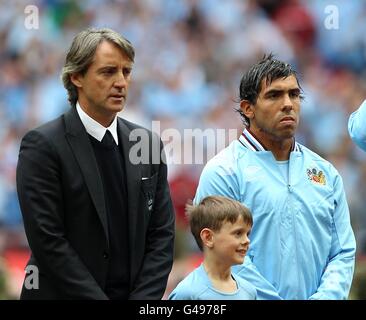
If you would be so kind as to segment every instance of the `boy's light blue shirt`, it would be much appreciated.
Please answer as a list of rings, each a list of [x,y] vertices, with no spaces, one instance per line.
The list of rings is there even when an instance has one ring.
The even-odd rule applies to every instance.
[[[208,162],[202,173],[194,202],[198,203],[204,197],[210,195],[222,195],[238,200],[251,210],[254,222],[250,238],[251,242],[248,254],[243,265],[235,266],[232,270],[256,286],[258,299],[347,299],[353,277],[356,245],[350,222],[349,212],[341,178],[337,171],[330,163],[300,144],[294,142],[288,165],[288,181],[284,178],[272,153],[266,150],[246,129],[239,140],[235,141]]]
[[[256,300],[256,290],[253,285],[252,285],[245,280],[233,274],[232,275],[237,285],[237,290],[232,293],[226,293],[216,290],[213,286],[202,264],[189,274],[186,278],[181,281],[168,297],[169,300]]]
[[[357,146],[366,151],[366,99],[357,110],[351,114],[348,123],[348,130],[351,138]]]

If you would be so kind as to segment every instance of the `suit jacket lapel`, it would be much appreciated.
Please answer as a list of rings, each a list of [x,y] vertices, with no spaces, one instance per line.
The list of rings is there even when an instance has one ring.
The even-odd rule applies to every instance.
[[[72,107],[70,111],[65,114],[66,138],[68,141],[80,167],[93,202],[104,229],[108,243],[109,245],[109,240],[107,219],[103,187],[102,180],[98,168],[97,162],[87,133],[77,113],[76,108]]]
[[[130,129],[126,125],[121,118],[118,118],[118,129],[119,143],[121,143],[125,166],[127,190],[128,202],[129,243],[129,245],[131,254],[134,252],[135,242],[135,238],[137,222],[137,217],[139,202],[139,194],[141,179],[141,174],[140,165],[131,163],[129,156],[130,150],[134,143],[129,138],[130,133]],[[133,253],[130,260],[131,262],[131,266],[133,266]]]

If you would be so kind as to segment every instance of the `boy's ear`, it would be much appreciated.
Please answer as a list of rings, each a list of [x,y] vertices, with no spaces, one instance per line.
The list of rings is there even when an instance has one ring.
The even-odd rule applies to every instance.
[[[213,246],[213,232],[212,230],[208,228],[205,228],[201,230],[200,235],[203,245],[203,247],[212,248]]]
[[[240,103],[240,109],[241,111],[247,118],[252,119],[254,118],[254,106],[247,100],[241,100]]]

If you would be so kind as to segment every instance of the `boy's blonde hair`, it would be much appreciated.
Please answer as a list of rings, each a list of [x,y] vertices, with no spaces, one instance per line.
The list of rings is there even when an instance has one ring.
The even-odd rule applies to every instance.
[[[228,222],[235,223],[240,216],[243,218],[243,222],[251,226],[253,225],[253,219],[250,210],[243,205],[238,201],[222,196],[208,196],[203,198],[197,206],[190,203],[186,204],[186,212],[190,225],[191,231],[196,241],[199,248],[203,251],[203,244],[199,233],[205,228],[208,228],[214,231],[218,231],[221,229],[223,222]]]

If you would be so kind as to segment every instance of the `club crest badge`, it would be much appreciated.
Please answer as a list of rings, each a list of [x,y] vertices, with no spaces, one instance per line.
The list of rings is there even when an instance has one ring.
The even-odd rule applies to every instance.
[[[316,184],[325,185],[326,185],[326,178],[324,174],[320,169],[319,171],[315,168],[308,169],[310,168],[307,169],[307,174],[310,181]]]

